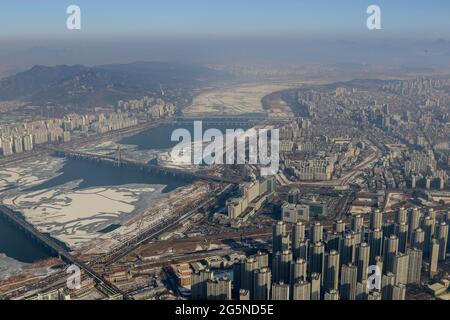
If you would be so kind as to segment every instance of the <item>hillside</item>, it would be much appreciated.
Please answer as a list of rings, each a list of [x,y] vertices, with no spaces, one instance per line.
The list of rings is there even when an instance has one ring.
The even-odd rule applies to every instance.
[[[121,99],[140,98],[145,95],[156,95],[160,93],[162,88],[169,95],[173,90],[180,94],[185,93],[191,89],[207,85],[215,81],[227,78],[226,74],[203,67],[156,62],[136,62],[128,64],[107,65],[88,67],[80,65],[68,66],[64,65],[51,67],[43,66],[35,66],[28,70],[0,80],[0,101],[21,100],[30,104],[41,105],[49,104],[60,105],[75,105],[85,108],[112,105]]]

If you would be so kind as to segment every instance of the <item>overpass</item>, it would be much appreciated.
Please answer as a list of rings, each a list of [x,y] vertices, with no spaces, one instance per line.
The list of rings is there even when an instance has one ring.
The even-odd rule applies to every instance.
[[[190,181],[201,180],[212,182],[231,184],[239,184],[241,181],[237,179],[208,175],[175,168],[171,168],[133,160],[127,159],[120,156],[118,157],[107,155],[82,152],[65,149],[60,149],[54,148],[53,150],[56,155],[71,158],[87,160],[102,161],[116,164],[119,166],[124,166],[133,167],[151,173],[166,176],[170,176]]]
[[[0,205],[0,215],[12,222],[19,228],[51,250],[64,260],[67,263],[76,265],[81,269],[89,276],[107,293],[111,295],[115,295],[119,294],[123,296],[124,299],[132,299],[132,298],[104,278],[85,263],[72,256],[68,251],[49,237],[41,233],[33,226],[20,217],[12,210],[4,205]]]

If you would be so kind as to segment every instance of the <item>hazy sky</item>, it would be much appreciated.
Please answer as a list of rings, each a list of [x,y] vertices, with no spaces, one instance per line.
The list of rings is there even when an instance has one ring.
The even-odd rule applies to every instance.
[[[298,0],[131,0],[124,1],[99,0],[2,0],[0,4],[0,38],[59,37],[91,36],[96,37],[100,35],[105,37],[153,35],[154,36],[180,35],[209,36],[225,35],[229,36],[254,35],[297,35],[324,36],[345,35],[395,37],[440,38],[450,37],[450,1],[446,0],[425,1],[421,0],[312,0],[308,1]],[[80,5],[82,12],[82,31],[70,31],[66,29],[66,7],[71,4]],[[366,28],[366,8],[374,3],[381,7],[383,30],[370,32]]]

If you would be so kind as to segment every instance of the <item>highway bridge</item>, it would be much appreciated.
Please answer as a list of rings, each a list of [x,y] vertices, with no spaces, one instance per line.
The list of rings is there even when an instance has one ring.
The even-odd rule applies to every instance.
[[[105,161],[116,164],[119,166],[125,166],[137,168],[144,171],[155,174],[179,178],[190,181],[201,180],[212,182],[231,184],[239,184],[241,181],[237,179],[208,175],[175,168],[171,168],[128,159],[122,157],[118,157],[110,155],[98,154],[82,152],[64,149],[53,148],[54,153],[58,156],[87,160],[101,161]]]
[[[76,265],[81,269],[97,283],[102,290],[111,295],[115,295],[119,294],[123,296],[124,299],[132,299],[129,296],[104,278],[85,263],[77,259],[73,256],[64,248],[49,237],[41,233],[12,210],[4,205],[0,205],[0,215],[15,224],[19,228],[33,238],[41,243],[55,253],[67,263]]]

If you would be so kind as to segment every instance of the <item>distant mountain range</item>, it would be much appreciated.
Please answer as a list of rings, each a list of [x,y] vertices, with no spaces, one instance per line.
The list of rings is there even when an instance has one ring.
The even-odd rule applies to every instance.
[[[141,98],[145,95],[159,94],[162,87],[165,92],[171,93],[171,91],[182,92],[220,80],[225,80],[229,76],[222,72],[199,66],[191,66],[159,62],[136,62],[128,64],[104,65],[92,67],[88,67],[81,65],[75,65],[71,66],[63,65],[51,67],[37,65],[28,70],[0,80],[0,101],[20,100],[31,104],[42,105],[48,104],[63,105],[77,105],[84,108],[99,107],[114,104],[121,99]]]

